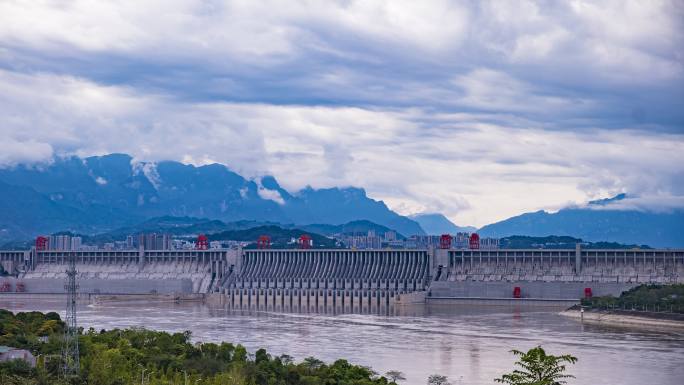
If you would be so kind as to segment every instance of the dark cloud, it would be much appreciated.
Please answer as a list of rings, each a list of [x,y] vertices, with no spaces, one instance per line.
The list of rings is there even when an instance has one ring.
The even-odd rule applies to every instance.
[[[480,224],[519,212],[629,190],[647,197],[667,197],[668,205],[680,203],[684,122],[684,7],[677,1],[649,2],[522,1],[518,2],[460,1],[413,2],[349,1],[320,3],[218,2],[164,1],[135,4],[76,2],[70,3],[0,2],[0,112],[6,118],[0,129],[6,140],[0,164],[41,161],[59,153],[95,154],[120,150],[145,160],[173,159],[196,163],[219,161],[248,176],[274,174],[289,188],[359,184],[404,212],[439,210],[462,218],[460,224]],[[655,201],[645,198],[639,207]]]

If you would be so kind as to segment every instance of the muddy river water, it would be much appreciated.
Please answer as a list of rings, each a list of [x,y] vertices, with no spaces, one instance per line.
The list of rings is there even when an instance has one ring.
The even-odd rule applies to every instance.
[[[663,330],[658,331],[587,324],[558,315],[559,308],[533,308],[454,306],[421,306],[391,310],[382,314],[282,313],[231,309],[198,303],[168,303],[130,302],[79,306],[78,322],[81,326],[99,329],[121,328],[134,326],[173,332],[191,330],[196,341],[225,341],[244,344],[252,353],[261,346],[273,354],[288,354],[299,360],[312,355],[326,361],[344,358],[356,364],[369,366],[381,374],[392,369],[403,371],[407,378],[406,384],[425,384],[428,375],[437,373],[448,376],[452,384],[494,384],[493,379],[513,368],[514,357],[508,352],[513,348],[523,350],[539,345],[554,354],[569,353],[580,359],[570,370],[577,378],[569,384],[584,385],[681,385],[684,378],[684,331]],[[64,302],[56,300],[14,300],[0,299],[0,307],[14,311],[38,310],[64,312]]]

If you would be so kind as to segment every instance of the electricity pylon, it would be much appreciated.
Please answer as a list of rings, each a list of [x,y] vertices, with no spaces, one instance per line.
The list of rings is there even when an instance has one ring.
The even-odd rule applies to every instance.
[[[78,286],[76,282],[76,256],[73,251],[68,254],[68,267],[66,271],[67,276],[65,284],[65,291],[67,295],[67,305],[65,319],[65,333],[62,353],[63,363],[63,371],[65,377],[77,376],[80,368],[79,357],[78,332],[76,313],[76,299]]]

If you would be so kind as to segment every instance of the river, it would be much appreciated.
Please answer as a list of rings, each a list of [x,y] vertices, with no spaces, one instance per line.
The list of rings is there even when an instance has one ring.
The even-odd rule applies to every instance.
[[[144,303],[80,305],[78,319],[80,326],[98,329],[142,327],[173,332],[191,330],[195,341],[226,341],[243,344],[252,352],[262,347],[272,354],[288,354],[299,360],[312,355],[326,361],[344,358],[356,364],[369,366],[381,374],[394,368],[407,374],[405,384],[425,384],[427,376],[434,373],[448,376],[453,385],[494,385],[493,379],[513,369],[514,358],[509,351],[513,349],[525,350],[540,344],[551,354],[573,354],[580,359],[569,371],[577,377],[568,384],[584,385],[680,385],[684,376],[684,331],[651,331],[586,324],[557,315],[558,308],[518,309],[510,307],[440,306],[422,306],[392,310],[390,314],[339,314],[281,313],[230,309],[198,303]],[[16,300],[0,299],[0,307],[16,312],[32,310],[64,312],[63,302],[52,300]]]

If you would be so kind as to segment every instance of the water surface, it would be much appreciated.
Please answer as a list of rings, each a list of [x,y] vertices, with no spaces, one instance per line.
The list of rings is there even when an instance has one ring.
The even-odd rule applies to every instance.
[[[534,310],[506,307],[442,306],[392,309],[384,314],[346,314],[284,313],[232,309],[196,303],[175,304],[171,303],[113,303],[80,306],[78,320],[80,325],[100,329],[143,327],[173,332],[191,330],[195,341],[226,341],[243,344],[252,352],[262,347],[274,354],[288,354],[299,360],[311,355],[327,361],[344,358],[356,364],[369,366],[381,373],[394,369],[405,372],[408,384],[425,384],[427,376],[435,373],[447,375],[453,384],[494,384],[493,379],[512,369],[514,360],[509,351],[515,349],[525,350],[538,345],[555,354],[568,353],[579,357],[579,362],[570,370],[577,378],[569,384],[584,385],[680,385],[684,376],[684,331],[652,331],[585,324],[557,315],[558,309],[543,308]],[[15,311],[35,310],[64,312],[62,302],[50,300],[0,300],[0,307]]]

